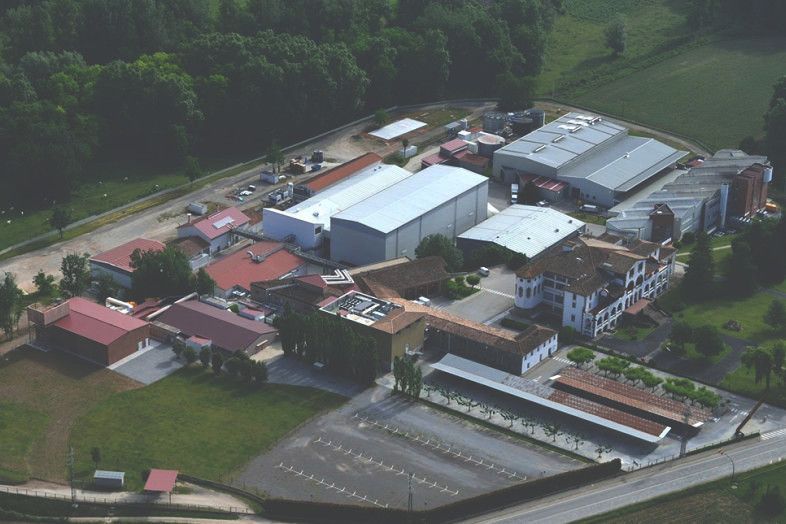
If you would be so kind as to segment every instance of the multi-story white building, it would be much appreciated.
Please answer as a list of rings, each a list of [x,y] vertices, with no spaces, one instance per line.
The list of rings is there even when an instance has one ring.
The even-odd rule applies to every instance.
[[[673,269],[676,249],[644,241],[634,241],[625,246],[602,240],[581,237],[573,241],[567,241],[517,271],[515,286],[515,306],[524,309],[544,308],[561,316],[562,325],[572,327],[581,334],[592,337],[617,326],[620,317],[624,312],[635,313],[644,305],[638,303],[643,299],[653,299],[667,290]]]

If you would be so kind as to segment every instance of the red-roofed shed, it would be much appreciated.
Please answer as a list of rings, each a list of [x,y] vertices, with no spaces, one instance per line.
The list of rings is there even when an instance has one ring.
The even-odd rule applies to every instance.
[[[178,474],[178,470],[173,470],[151,469],[144,487],[144,491],[149,492],[162,493],[166,493],[170,494],[170,498],[176,482]]]

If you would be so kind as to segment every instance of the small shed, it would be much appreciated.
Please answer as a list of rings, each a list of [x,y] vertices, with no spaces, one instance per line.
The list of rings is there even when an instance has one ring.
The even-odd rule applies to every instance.
[[[210,348],[212,344],[212,340],[196,335],[194,335],[186,339],[186,346],[194,349],[197,353],[204,348]]]
[[[151,469],[144,487],[144,491],[155,493],[168,493],[171,501],[171,494],[174,488],[178,474],[178,470],[173,470]]]
[[[93,481],[94,487],[102,489],[122,489],[124,486],[124,479],[125,473],[123,472],[116,471],[96,470],[94,474]]]

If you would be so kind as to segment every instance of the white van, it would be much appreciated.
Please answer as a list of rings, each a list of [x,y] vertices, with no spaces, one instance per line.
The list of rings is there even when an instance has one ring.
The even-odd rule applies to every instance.
[[[478,274],[484,277],[486,277],[490,275],[490,270],[486,267],[480,267],[478,271]]]

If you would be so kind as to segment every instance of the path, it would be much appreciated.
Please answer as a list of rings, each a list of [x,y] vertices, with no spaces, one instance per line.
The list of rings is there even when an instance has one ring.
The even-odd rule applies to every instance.
[[[723,380],[725,376],[739,367],[742,355],[748,346],[755,344],[750,341],[725,334],[721,334],[722,341],[731,347],[730,351],[714,364],[708,364],[703,359],[691,360],[683,358],[670,351],[663,349],[652,355],[659,369],[709,384],[717,385]]]
[[[733,248],[732,247],[729,243],[728,245],[717,246],[712,248],[712,251],[719,251],[729,249]],[[692,253],[692,251],[685,251],[687,252],[678,253],[677,252],[676,257],[686,256],[690,256]]]
[[[248,512],[253,513],[253,509],[243,501],[231,495],[189,483],[178,482],[178,485],[187,487],[190,493],[175,493],[171,495],[171,504],[175,505],[194,506],[244,513]],[[77,499],[86,502],[110,503],[114,502],[125,503],[154,503],[169,504],[169,497],[163,495],[124,491],[115,492],[93,491],[76,489]],[[0,491],[50,498],[61,498],[70,499],[71,491],[69,486],[44,481],[34,480],[18,486],[10,486],[0,485]]]

